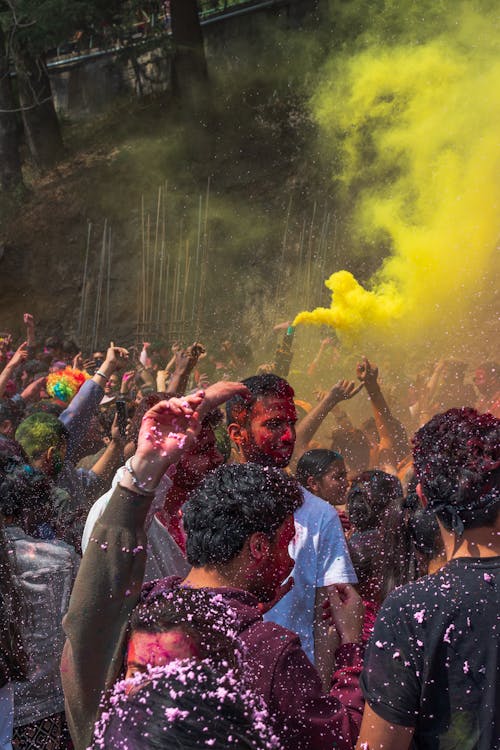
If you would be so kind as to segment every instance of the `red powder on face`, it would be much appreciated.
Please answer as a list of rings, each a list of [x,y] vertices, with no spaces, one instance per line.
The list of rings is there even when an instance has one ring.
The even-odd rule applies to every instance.
[[[127,655],[127,678],[138,671],[144,671],[148,665],[153,666],[162,666],[176,660],[200,657],[199,648],[192,636],[179,629],[173,629],[162,633],[152,633],[140,631],[134,632],[130,638]]]

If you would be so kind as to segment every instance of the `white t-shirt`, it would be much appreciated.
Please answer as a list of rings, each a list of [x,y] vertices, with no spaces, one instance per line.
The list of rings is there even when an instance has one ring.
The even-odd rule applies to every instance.
[[[145,524],[147,533],[148,543],[145,577],[146,582],[169,576],[177,575],[184,578],[190,570],[190,566],[178,546],[165,527],[154,515],[164,504],[166,494],[171,486],[171,480],[165,474],[156,491],[154,499]],[[117,484],[126,471],[122,466],[116,473],[110,489],[95,502],[88,514],[82,538],[82,552],[84,552],[89,542],[95,523],[103,513]]]
[[[304,650],[310,660],[314,665],[314,614],[316,589],[338,583],[357,583],[357,578],[350,559],[340,519],[335,509],[323,500],[302,487],[305,503],[294,513],[295,527],[295,539],[290,543],[289,551],[295,565],[291,575],[294,579],[294,587],[283,599],[264,616],[265,620],[272,621],[285,627],[299,635]]]

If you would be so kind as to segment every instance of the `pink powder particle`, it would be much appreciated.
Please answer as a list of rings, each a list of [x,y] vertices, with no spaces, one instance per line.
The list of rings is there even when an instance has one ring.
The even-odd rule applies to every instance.
[[[450,636],[452,631],[456,629],[455,628],[454,624],[450,624],[450,626],[446,629],[445,634],[443,638],[443,642],[450,643],[451,645],[451,640]]]
[[[493,576],[490,574],[486,572],[483,575],[484,580],[488,583],[491,583],[493,580]]]
[[[414,614],[414,619],[421,625],[425,617],[425,613],[426,611],[427,610],[423,609]]]
[[[382,649],[384,648],[384,644],[379,640],[375,642],[375,646],[380,649]]]
[[[470,670],[470,667],[468,662],[467,660],[464,662],[463,669],[464,674],[468,674]]]

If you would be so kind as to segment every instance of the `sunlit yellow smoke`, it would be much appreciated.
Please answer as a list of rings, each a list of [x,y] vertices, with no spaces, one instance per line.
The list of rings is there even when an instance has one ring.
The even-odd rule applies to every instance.
[[[442,334],[466,325],[473,309],[488,298],[495,283],[495,268],[500,232],[500,63],[498,19],[466,9],[457,13],[455,29],[419,46],[370,47],[354,56],[333,60],[312,102],[314,114],[328,143],[342,142],[341,165],[335,177],[347,200],[355,201],[351,235],[354,242],[380,244],[386,242],[390,253],[365,290],[346,270],[332,274],[325,284],[332,292],[332,306],[298,314],[294,323],[329,324],[347,341],[390,333],[394,341],[416,344],[431,336],[437,343]]]

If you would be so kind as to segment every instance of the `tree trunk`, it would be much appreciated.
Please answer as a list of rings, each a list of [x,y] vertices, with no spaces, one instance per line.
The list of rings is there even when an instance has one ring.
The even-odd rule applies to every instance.
[[[45,61],[42,57],[35,58],[17,40],[13,46],[13,58],[16,71],[20,105],[22,109],[22,116],[29,150],[36,164],[43,170],[51,167],[63,156],[63,144],[59,121],[54,106],[51,88]]]
[[[17,119],[14,111],[18,108],[13,94],[10,77],[8,56],[5,45],[5,38],[0,24],[0,190],[10,190],[22,184],[21,160],[19,150],[20,138]]]
[[[206,93],[208,78],[203,39],[197,0],[171,0],[170,7],[171,12],[172,34],[176,49],[173,76],[174,92],[185,100],[196,103],[197,97]]]

